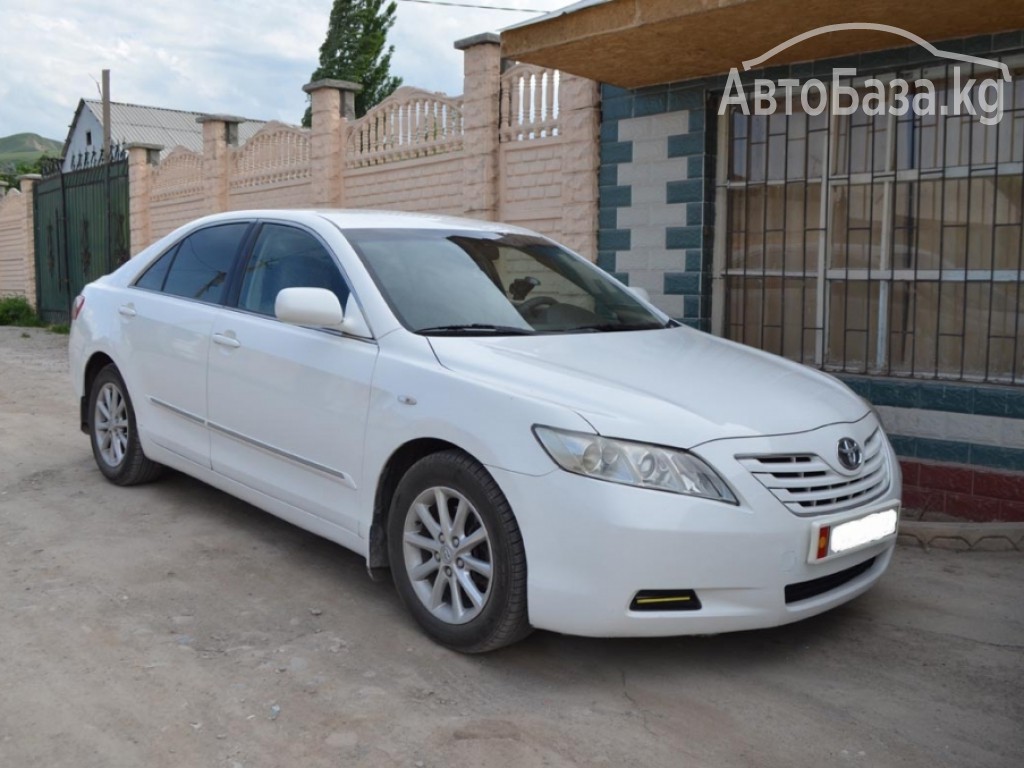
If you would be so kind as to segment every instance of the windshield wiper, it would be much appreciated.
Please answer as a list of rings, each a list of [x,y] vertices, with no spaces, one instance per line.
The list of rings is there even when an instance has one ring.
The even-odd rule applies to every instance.
[[[507,335],[528,335],[535,334],[534,330],[520,327],[478,323],[457,324],[437,326],[418,329],[415,333],[427,335],[465,335],[484,334]]]
[[[638,325],[630,325],[614,323],[585,325],[568,328],[563,332],[591,331],[598,332],[616,332],[635,331],[658,330],[672,327],[668,324],[652,323]]]

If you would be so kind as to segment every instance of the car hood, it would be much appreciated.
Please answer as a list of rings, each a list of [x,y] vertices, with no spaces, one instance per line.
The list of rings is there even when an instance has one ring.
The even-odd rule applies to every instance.
[[[652,331],[497,337],[433,337],[429,340],[442,366],[497,389],[564,405],[586,419],[600,434],[685,448],[716,439],[784,434],[814,429],[828,424],[855,421],[867,414],[868,406],[840,382],[827,375],[773,355],[683,327]]]

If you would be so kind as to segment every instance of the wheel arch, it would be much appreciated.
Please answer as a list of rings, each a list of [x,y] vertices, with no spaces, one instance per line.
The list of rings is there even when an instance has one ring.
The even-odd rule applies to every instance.
[[[108,365],[117,365],[110,356],[103,352],[97,351],[92,354],[84,368],[82,396],[80,400],[80,427],[83,432],[88,433],[90,422],[88,400],[94,380],[101,370]]]
[[[390,566],[387,548],[387,518],[394,494],[401,479],[414,464],[427,456],[445,451],[454,450],[464,454],[478,463],[483,465],[473,454],[460,446],[449,441],[438,438],[416,438],[408,441],[393,451],[384,465],[378,478],[374,500],[372,521],[370,527],[367,566],[373,579],[384,578]]]

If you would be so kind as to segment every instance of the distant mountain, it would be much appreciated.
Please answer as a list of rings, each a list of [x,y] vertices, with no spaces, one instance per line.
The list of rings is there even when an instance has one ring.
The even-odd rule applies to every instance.
[[[59,156],[63,146],[63,142],[42,137],[32,133],[20,133],[0,138],[0,169],[12,169],[20,163],[27,162],[32,162],[44,154]]]

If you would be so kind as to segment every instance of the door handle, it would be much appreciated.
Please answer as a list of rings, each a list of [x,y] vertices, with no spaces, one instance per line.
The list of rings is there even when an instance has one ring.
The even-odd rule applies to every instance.
[[[219,333],[213,333],[213,339],[214,343],[230,348],[237,348],[241,346],[240,342],[232,336]]]
[[[118,309],[119,314],[125,317],[133,317],[137,315],[137,313],[133,305],[134,304],[127,304],[121,305]]]

